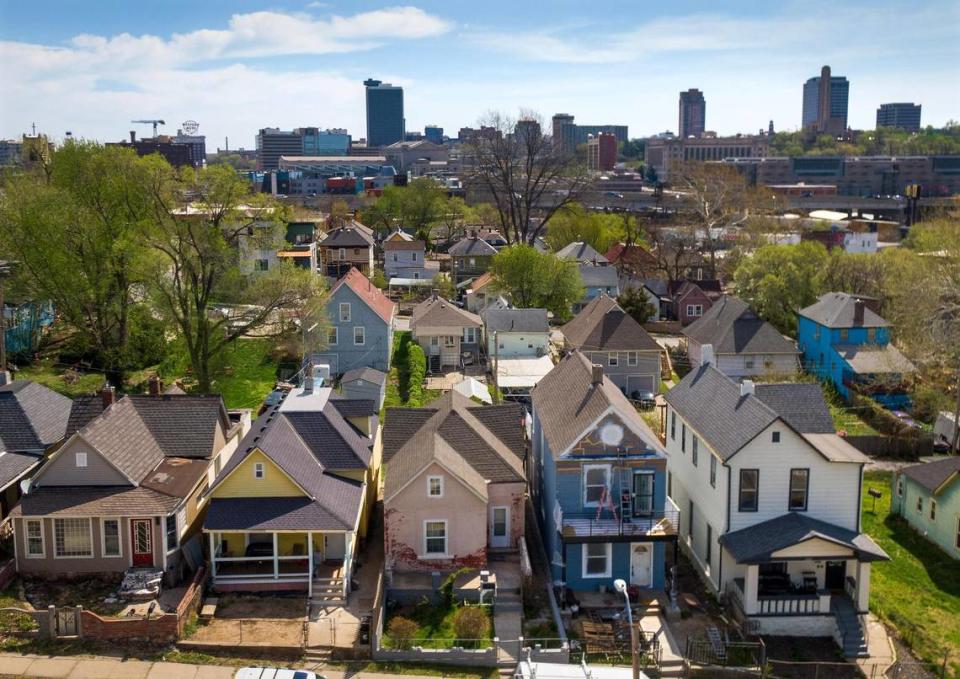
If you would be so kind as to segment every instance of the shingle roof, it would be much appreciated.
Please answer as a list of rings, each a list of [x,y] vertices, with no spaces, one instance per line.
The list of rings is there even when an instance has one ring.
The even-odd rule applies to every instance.
[[[348,382],[360,379],[374,384],[381,385],[385,383],[387,377],[386,373],[367,367],[360,367],[345,372],[341,378],[341,382]]]
[[[17,380],[0,387],[0,451],[18,452],[29,451],[40,452],[64,438],[72,404],[70,399],[42,385],[29,381]]]
[[[467,236],[456,243],[449,248],[448,253],[453,256],[491,256],[497,254],[497,250],[491,245],[481,238],[472,236]]]
[[[10,452],[0,452],[0,491],[31,469],[39,464],[43,459],[41,455],[37,454]]]
[[[605,266],[596,266],[588,264],[579,264],[578,268],[581,278],[583,286],[588,287],[618,287],[619,283],[619,276],[615,267]]]
[[[160,464],[143,479],[139,485],[173,497],[182,498],[188,497],[201,478],[205,476],[209,467],[209,461],[202,459],[194,459],[167,457],[162,460]]]
[[[914,465],[901,469],[902,473],[931,492],[935,491],[948,481],[960,474],[960,457],[952,456],[944,459]]]
[[[817,383],[766,383],[755,385],[755,395],[774,412],[784,419],[793,428],[799,432],[813,434],[836,433],[832,418],[822,392],[822,387]]]
[[[481,314],[487,333],[500,332],[549,332],[549,328],[546,309],[509,309],[487,308]]]
[[[890,324],[878,315],[868,307],[864,308],[864,314],[862,323],[855,324],[854,320],[857,297],[847,293],[837,292],[831,292],[823,295],[813,304],[799,311],[799,315],[810,319],[821,325],[831,328],[874,327],[886,327]]]
[[[793,343],[785,338],[768,323],[759,318],[755,312],[743,301],[734,297],[724,296],[718,300],[695,322],[683,329],[682,333],[699,344],[712,344],[716,354],[797,354],[797,350]]]
[[[99,394],[79,396],[73,399],[65,435],[69,436],[85,426],[91,421],[102,413],[104,408],[103,401],[103,397]]]
[[[327,233],[325,237],[318,243],[319,246],[326,247],[369,247],[374,244],[374,240],[372,236],[364,230],[351,225],[335,229]]]
[[[343,286],[347,286],[373,311],[386,323],[390,325],[397,306],[382,293],[359,269],[352,268],[339,280],[330,292],[330,297]]]
[[[420,240],[406,240],[399,239],[393,240],[384,241],[383,246],[383,251],[425,251],[426,246],[424,241]]]
[[[579,440],[597,420],[611,407],[615,408],[621,418],[640,435],[650,452],[663,453],[663,449],[656,436],[643,421],[635,409],[608,377],[604,376],[602,383],[598,386],[592,385],[592,365],[585,355],[578,351],[572,351],[531,390],[532,402],[551,450],[555,457],[563,454],[571,445]]]
[[[647,265],[652,266],[656,264],[656,258],[641,245],[633,244],[628,248],[626,244],[621,242],[613,244],[604,255],[610,263],[615,264],[622,260],[622,264],[627,267],[638,267]]]
[[[470,290],[477,291],[494,282],[494,277],[492,273],[488,271],[473,280],[469,287]]]
[[[121,487],[61,487],[35,488],[21,498],[20,503],[13,511],[22,516],[136,516],[156,514],[168,514],[176,509],[182,498],[164,494],[141,486],[137,487],[123,486]]]
[[[129,400],[166,457],[209,458],[213,457],[218,425],[225,433],[230,427],[229,420],[220,395],[181,395],[163,394],[159,396],[141,395],[128,395],[121,400]]]
[[[348,398],[338,395],[331,395],[330,402],[344,418],[357,417],[366,417],[375,416],[378,411],[376,401],[372,399],[362,399]]]
[[[164,459],[164,452],[138,412],[130,396],[125,396],[109,407],[103,413],[76,433],[92,446],[109,462],[135,484],[142,479]]]
[[[556,254],[557,258],[575,260],[579,262],[599,264],[607,264],[608,260],[590,245],[584,242],[576,241],[561,248]]]
[[[614,299],[605,295],[600,295],[587,304],[574,318],[560,328],[568,343],[574,347],[583,351],[599,350],[604,351],[662,351],[657,343],[636,320],[624,311]]]
[[[411,328],[415,334],[417,325],[433,327],[482,327],[482,321],[480,316],[460,308],[442,297],[430,297],[413,308],[411,319]]]
[[[875,374],[915,372],[915,367],[893,344],[863,344],[861,345],[834,345],[835,349],[839,354],[857,374],[866,375]]]
[[[853,531],[797,513],[788,513],[778,517],[720,536],[719,541],[738,563],[756,564],[770,561],[773,553],[805,541],[818,538],[837,543],[854,551],[858,561],[874,561],[889,560],[889,556],[866,534]]]

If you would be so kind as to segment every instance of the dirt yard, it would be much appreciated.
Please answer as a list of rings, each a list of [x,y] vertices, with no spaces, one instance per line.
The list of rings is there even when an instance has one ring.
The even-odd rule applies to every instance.
[[[50,605],[63,607],[79,605],[101,616],[114,616],[122,614],[127,605],[126,601],[119,599],[116,594],[120,581],[120,576],[106,576],[98,577],[92,576],[87,578],[69,581],[54,581],[37,578],[23,578],[23,585],[27,600],[37,609],[45,609]]]
[[[228,594],[219,597],[215,617],[211,620],[200,624],[195,633],[190,636],[189,641],[197,643],[222,644],[249,647],[267,646],[271,647],[290,646],[300,646],[304,632],[304,622],[306,618],[306,599],[302,596],[264,596]]]
[[[283,596],[277,595],[265,596],[227,594],[219,597],[215,619],[241,619],[304,620],[306,612],[306,600],[304,596]]]

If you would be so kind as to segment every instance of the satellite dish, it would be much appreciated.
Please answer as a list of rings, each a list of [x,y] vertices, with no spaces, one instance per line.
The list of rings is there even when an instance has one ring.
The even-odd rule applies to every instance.
[[[19,484],[22,495],[27,495],[29,492],[32,479],[22,479]]]
[[[196,134],[199,128],[198,122],[193,120],[188,120],[183,122],[181,126],[183,130],[186,134],[191,135]]]
[[[624,431],[620,425],[612,423],[609,423],[601,427],[600,434],[601,441],[608,446],[617,446],[622,442]]]

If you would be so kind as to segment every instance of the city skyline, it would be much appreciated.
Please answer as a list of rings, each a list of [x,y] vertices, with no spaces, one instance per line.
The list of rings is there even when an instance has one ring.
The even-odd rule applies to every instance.
[[[913,101],[923,106],[924,124],[939,126],[960,114],[960,6],[935,1],[918,10],[903,2],[853,3],[842,7],[789,3],[772,9],[679,2],[666,9],[607,3],[587,7],[559,2],[549,12],[495,1],[479,7],[457,7],[430,1],[403,7],[307,2],[211,2],[199,7],[177,0],[127,9],[110,2],[78,7],[66,1],[0,5],[0,138],[18,137],[33,124],[56,140],[68,130],[77,136],[115,142],[134,129],[143,137],[151,130],[129,121],[150,117],[168,121],[162,132],[175,135],[179,121],[198,120],[210,151],[223,146],[252,148],[259,128],[346,128],[355,139],[366,135],[363,80],[371,77],[403,87],[407,131],[422,131],[426,124],[437,124],[453,137],[461,126],[474,126],[487,111],[537,110],[548,130],[552,114],[567,111],[580,121],[628,124],[631,138],[677,130],[677,96],[683,89],[698,88],[711,103],[706,129],[721,134],[757,132],[773,120],[777,130],[799,130],[803,83],[827,63],[850,81],[849,125],[860,129],[873,127],[878,105],[892,101]],[[852,35],[844,26],[859,26]]]

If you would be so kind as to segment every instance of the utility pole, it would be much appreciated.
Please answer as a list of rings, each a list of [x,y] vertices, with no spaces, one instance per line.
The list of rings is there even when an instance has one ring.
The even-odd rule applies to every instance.
[[[498,377],[499,368],[498,361],[499,352],[498,335],[498,331],[494,331],[493,337],[494,341],[494,367],[493,371],[494,387],[494,396],[496,401],[496,405],[500,404],[501,400]]]
[[[960,451],[960,358],[958,358],[956,388],[957,389],[956,402],[953,415],[953,430],[951,440],[950,450],[951,454],[958,454]]]

